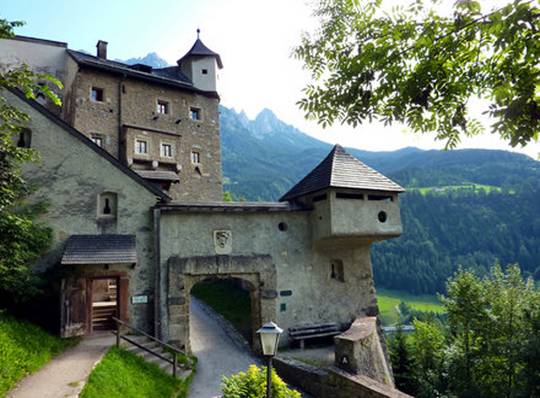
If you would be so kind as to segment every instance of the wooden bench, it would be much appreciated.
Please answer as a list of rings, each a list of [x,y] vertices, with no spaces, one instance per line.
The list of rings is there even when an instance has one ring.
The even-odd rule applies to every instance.
[[[288,329],[289,336],[291,340],[300,342],[300,348],[304,350],[304,342],[306,339],[335,336],[341,334],[338,323],[325,323],[323,324],[316,324],[293,327]]]

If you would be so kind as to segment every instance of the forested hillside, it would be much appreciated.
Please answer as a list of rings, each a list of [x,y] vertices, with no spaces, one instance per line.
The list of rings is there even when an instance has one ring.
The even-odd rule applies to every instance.
[[[400,196],[404,231],[402,237],[375,245],[373,253],[373,266],[378,286],[418,293],[431,293],[443,290],[446,279],[461,265],[484,272],[497,261],[504,265],[518,262],[525,273],[540,278],[540,163],[526,156],[509,152],[484,150],[423,151],[413,147],[391,152],[372,152],[348,149],[355,156],[407,188],[408,192]],[[231,191],[236,199],[259,200],[275,200],[323,159],[332,145],[321,142],[282,122],[269,110],[264,110],[252,122],[243,114],[221,107],[222,154],[225,189]]]

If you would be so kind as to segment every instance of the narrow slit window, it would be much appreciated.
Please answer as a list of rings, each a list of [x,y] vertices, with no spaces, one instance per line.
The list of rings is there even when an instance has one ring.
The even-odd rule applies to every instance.
[[[163,143],[161,145],[161,156],[164,157],[170,158],[173,156],[172,153],[172,146],[171,144]]]
[[[148,152],[148,145],[147,141],[141,140],[136,140],[135,147],[135,152],[138,154],[147,154]]]
[[[110,218],[112,217],[116,218],[117,210],[117,194],[113,192],[105,192],[100,194],[98,200],[98,216]]]
[[[91,90],[91,100],[95,102],[103,102],[104,98],[104,94],[103,89],[96,87],[92,87]]]
[[[17,141],[17,147],[22,148],[31,148],[31,137],[32,133],[30,129],[25,128],[23,129],[22,129],[19,135],[19,137]]]
[[[201,110],[198,108],[191,107],[190,110],[190,118],[193,120],[197,121],[201,120]]]
[[[344,273],[344,268],[343,261],[339,259],[335,259],[331,261],[331,273],[330,275],[332,279],[335,279],[341,282],[345,282]]]
[[[158,100],[157,104],[157,108],[156,110],[158,114],[169,114],[169,103],[165,101],[159,100]]]
[[[368,195],[368,200],[371,201],[393,201],[393,197],[390,195]]]
[[[192,164],[199,165],[200,163],[200,152],[194,151],[191,154],[191,158]]]
[[[364,200],[364,196],[363,194],[353,193],[337,192],[336,194],[336,198],[341,199],[349,199]]]
[[[94,143],[95,144],[100,147],[103,147],[103,136],[98,134],[92,134],[91,137],[91,139]]]

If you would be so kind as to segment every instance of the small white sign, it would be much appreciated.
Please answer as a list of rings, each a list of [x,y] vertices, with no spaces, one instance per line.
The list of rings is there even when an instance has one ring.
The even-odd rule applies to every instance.
[[[132,296],[132,304],[144,304],[148,303],[148,296],[146,295],[139,295],[137,296]]]

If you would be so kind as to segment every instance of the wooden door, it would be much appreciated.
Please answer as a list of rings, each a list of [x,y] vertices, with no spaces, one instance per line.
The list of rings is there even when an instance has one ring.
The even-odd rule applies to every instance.
[[[70,277],[62,280],[61,287],[61,337],[67,338],[68,337],[82,336],[86,334],[88,325],[87,302],[87,279],[82,277]]]

